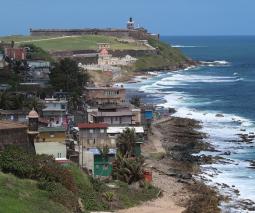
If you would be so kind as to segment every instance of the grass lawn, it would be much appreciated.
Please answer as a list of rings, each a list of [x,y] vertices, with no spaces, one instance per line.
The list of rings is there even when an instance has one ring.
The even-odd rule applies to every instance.
[[[47,191],[43,191],[38,189],[36,181],[25,179],[20,179],[12,175],[8,174],[4,174],[0,172],[0,212],[17,213],[31,213],[35,212],[40,213],[66,213],[70,212],[68,209],[58,203],[56,203],[49,199],[49,195]]]
[[[83,50],[87,49],[96,50],[97,48],[97,44],[100,43],[110,43],[111,47],[111,49],[116,50],[114,49],[121,50],[130,49],[135,50],[148,49],[146,46],[140,45],[134,42],[130,43],[128,43],[120,42],[116,37],[97,35],[86,35],[82,36],[67,36],[63,37],[31,36],[16,36],[0,37],[0,40],[7,42],[15,41],[17,45],[19,44],[28,43],[32,43],[38,46],[47,51],[53,52],[54,51],[60,51],[79,50]]]

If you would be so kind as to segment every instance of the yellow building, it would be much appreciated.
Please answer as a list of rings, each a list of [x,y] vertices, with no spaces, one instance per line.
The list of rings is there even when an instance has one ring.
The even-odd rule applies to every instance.
[[[64,144],[66,137],[66,132],[65,128],[61,127],[42,127],[40,128],[39,129],[39,134],[36,139],[36,142],[63,142]]]

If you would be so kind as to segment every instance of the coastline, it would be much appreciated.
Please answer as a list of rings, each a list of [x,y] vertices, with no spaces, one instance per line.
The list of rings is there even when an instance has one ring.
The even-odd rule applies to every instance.
[[[140,205],[140,206],[125,210],[119,211],[121,213],[129,213],[138,211],[142,213],[158,212],[167,213],[177,213],[181,212],[188,213],[192,212],[215,213],[220,212],[218,206],[221,198],[215,190],[207,186],[202,182],[193,177],[200,173],[199,162],[206,160],[201,158],[192,156],[192,154],[208,147],[200,141],[206,136],[199,131],[200,126],[198,121],[190,119],[174,117],[170,117],[155,121],[153,125],[152,125],[148,143],[144,144],[142,148],[143,154],[146,159],[146,167],[153,171],[153,185],[154,185],[162,190],[162,197],[157,199]]]
[[[189,154],[194,154],[195,157],[197,153],[201,152],[202,157],[197,164],[197,173],[194,173],[195,180],[203,186],[198,186],[203,188],[212,195],[209,202],[210,204],[212,199],[215,203],[219,203],[214,207],[218,206],[222,212],[232,212],[254,211],[255,209],[254,201],[240,197],[240,192],[236,184],[230,184],[227,182],[219,182],[212,181],[219,174],[223,172],[215,170],[216,165],[231,165],[231,160],[227,157],[233,152],[231,151],[218,149],[211,139],[211,133],[215,134],[219,134],[217,130],[211,129],[212,132],[208,132],[204,125],[209,125],[198,118],[197,113],[195,117],[191,115],[197,112],[193,111],[184,111],[176,105],[177,113],[174,115],[177,120],[190,119],[197,123],[200,130],[208,134],[208,140],[203,133],[200,141],[195,141],[202,145],[199,149],[195,150]],[[242,124],[240,117],[231,115],[222,114],[218,112],[210,113],[201,112],[200,114],[206,118],[209,117],[212,121],[216,119],[219,122],[224,122],[225,119],[235,123]],[[235,142],[239,144],[245,144],[249,145],[252,137],[253,140],[253,133],[243,132],[247,130],[240,129],[240,134],[235,133],[238,137],[232,141],[231,139],[229,142]],[[151,97],[146,95],[147,92],[143,89],[140,91],[136,89],[136,85],[130,87],[129,97],[136,95],[136,94],[142,98],[145,98],[146,102],[151,103],[150,101]],[[153,74],[149,76],[147,80],[142,77],[136,77],[138,84],[144,86],[143,82],[148,80],[148,84],[152,83],[150,79],[159,74],[164,76],[164,72],[155,72],[155,76]],[[201,64],[202,67],[213,66],[225,66],[226,62],[214,61],[216,62],[207,62],[207,64]],[[196,201],[190,198],[189,202],[186,202],[185,207],[192,206]],[[173,101],[177,102],[182,101],[183,96],[176,96]],[[193,192],[197,187],[189,191],[192,198],[194,196]],[[203,196],[203,193],[198,192],[196,197]],[[159,104],[159,106],[170,107],[166,104]],[[162,162],[156,161],[157,166]],[[190,67],[185,69],[186,71],[194,67]],[[157,94],[157,91],[153,91],[152,94]],[[173,136],[172,141],[177,140]],[[183,167],[182,162],[178,166]],[[162,145],[164,146],[164,140],[162,140]],[[196,184],[191,184],[191,186],[196,186]],[[175,196],[170,198],[170,199],[174,199]],[[179,190],[180,194],[183,190]],[[208,211],[211,212],[218,212],[216,211]],[[166,133],[170,132],[169,129]],[[169,71],[170,74],[173,71]]]

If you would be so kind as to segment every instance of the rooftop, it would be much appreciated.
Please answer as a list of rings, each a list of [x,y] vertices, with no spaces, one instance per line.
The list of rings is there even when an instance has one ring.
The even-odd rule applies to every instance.
[[[133,129],[135,129],[135,132],[138,133],[144,133],[144,128],[141,126],[138,126],[134,127],[108,127],[107,132],[109,134],[119,134],[123,132],[126,128]]]
[[[79,123],[78,126],[79,129],[98,129],[103,128],[101,129],[106,128],[109,126],[107,124],[103,123]]]
[[[119,116],[117,117],[125,116],[132,116],[132,112],[130,111],[119,111],[115,112],[94,112],[91,114],[97,117],[111,117],[116,116],[114,117]]]
[[[26,129],[27,127],[27,125],[22,124],[15,122],[8,121],[2,120],[0,120],[0,130],[15,129]]]
[[[86,90],[125,90],[125,88],[123,87],[85,87]]]
[[[101,154],[98,148],[89,148],[88,151],[93,153],[95,155],[101,155]],[[117,153],[116,149],[109,149],[109,150],[108,154],[111,155],[115,155]]]

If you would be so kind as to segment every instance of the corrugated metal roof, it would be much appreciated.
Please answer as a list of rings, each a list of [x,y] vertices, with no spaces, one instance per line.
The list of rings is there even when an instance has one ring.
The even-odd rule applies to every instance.
[[[95,155],[100,155],[101,154],[98,148],[89,148],[88,151],[93,153]],[[116,154],[116,149],[109,149],[109,153],[107,154],[114,155]]]
[[[108,127],[107,132],[109,134],[119,134],[121,133],[127,128],[131,129],[134,128],[136,133],[144,133],[144,128],[141,126],[137,127],[137,126],[133,127]]]

